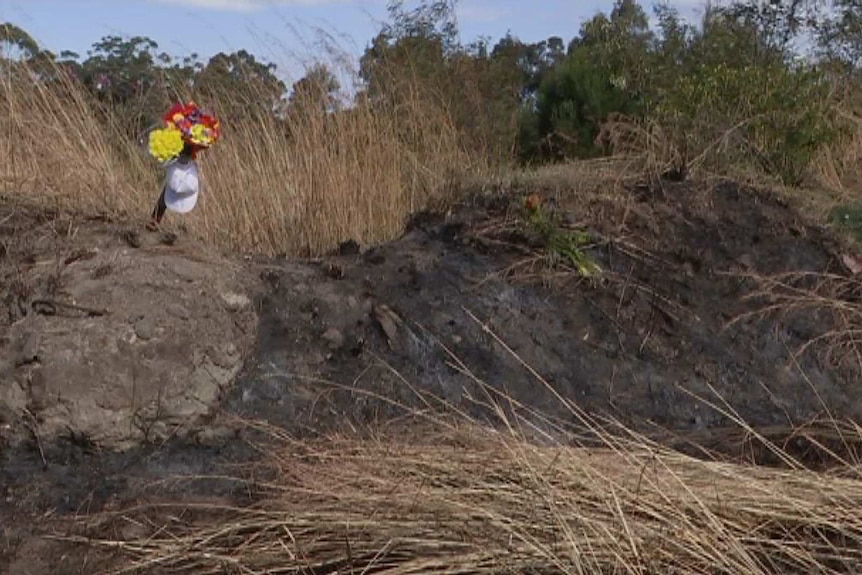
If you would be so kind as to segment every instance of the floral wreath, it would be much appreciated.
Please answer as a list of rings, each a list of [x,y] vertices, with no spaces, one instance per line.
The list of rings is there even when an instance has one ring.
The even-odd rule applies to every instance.
[[[149,153],[156,159],[164,163],[170,162],[186,151],[193,159],[202,150],[210,148],[220,137],[220,124],[217,118],[213,115],[205,113],[193,102],[184,105],[180,103],[174,104],[163,117],[164,127],[152,131],[149,136]]]

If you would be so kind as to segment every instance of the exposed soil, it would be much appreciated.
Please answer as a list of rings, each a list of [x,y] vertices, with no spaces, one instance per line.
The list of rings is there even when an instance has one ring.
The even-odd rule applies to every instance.
[[[29,434],[46,443],[63,436],[117,450],[190,432],[201,418],[207,416],[239,371],[254,339],[256,319],[236,265],[197,246],[172,245],[173,236],[140,236],[118,227],[60,219],[40,220],[7,208],[0,213],[0,237],[6,246],[2,290],[3,334],[0,349],[0,440],[13,445]]]
[[[580,429],[583,415],[612,418],[667,441],[686,443],[686,438],[731,452],[739,448],[728,432],[739,418],[771,435],[825,416],[862,420],[862,390],[853,348],[829,338],[798,353],[804,345],[854,319],[825,305],[804,306],[763,315],[757,312],[777,299],[748,297],[766,284],[762,279],[787,272],[829,274],[855,285],[838,242],[778,196],[725,184],[707,188],[680,183],[661,190],[633,189],[623,197],[555,198],[554,209],[595,234],[589,253],[604,271],[590,280],[548,264],[546,254],[522,226],[522,194],[492,194],[477,198],[449,215],[424,215],[415,219],[401,239],[361,253],[348,243],[339,254],[316,261],[235,261],[213,254],[186,236],[137,235],[105,222],[63,221],[7,208],[0,211],[4,301],[10,312],[0,344],[0,491],[4,533],[0,533],[0,571],[12,573],[72,573],[82,557],[61,544],[33,537],[57,522],[32,523],[34,517],[123,506],[168,476],[214,474],[226,463],[254,460],[249,429],[236,418],[263,421],[299,436],[400,424],[418,407],[428,414],[453,407],[496,425],[500,411],[528,419],[542,435]],[[161,496],[243,498],[241,485],[215,480],[194,485],[158,483]],[[803,279],[789,287],[809,296],[820,284]],[[855,287],[841,296],[855,304]]]

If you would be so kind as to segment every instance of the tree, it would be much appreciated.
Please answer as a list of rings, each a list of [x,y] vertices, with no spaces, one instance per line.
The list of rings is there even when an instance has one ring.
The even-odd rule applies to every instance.
[[[10,61],[22,61],[29,60],[37,56],[42,52],[37,43],[28,33],[19,27],[11,23],[0,23],[0,59]]]
[[[82,80],[87,87],[102,100],[114,104],[123,104],[140,98],[158,83],[155,52],[158,48],[158,44],[149,38],[138,36],[127,39],[117,36],[106,36],[93,45],[81,67]]]
[[[199,68],[195,54],[178,61],[166,53],[158,51],[159,45],[153,40],[144,36],[136,36],[128,38],[112,35],[104,37],[93,45],[84,61],[78,66],[69,53],[63,61],[64,68],[76,76],[109,110],[124,130],[131,135],[138,136],[141,131],[157,122],[171,101],[188,98],[194,77]]]
[[[735,0],[722,10],[729,16],[737,21],[746,23],[755,29],[760,43],[769,47],[773,52],[788,55],[793,52],[792,43],[802,34],[816,29],[821,18],[821,10],[826,4],[825,0]]]
[[[821,56],[840,65],[847,72],[856,73],[862,66],[862,3],[858,0],[833,0],[831,11],[819,18],[816,25],[817,33],[818,50]]]
[[[523,159],[559,159],[573,156],[590,157],[604,152],[596,140],[605,121],[613,114],[639,116],[643,114],[646,89],[650,82],[650,51],[655,39],[646,14],[635,0],[617,0],[609,15],[600,13],[582,25],[579,35],[570,42],[565,57],[554,56],[555,64],[551,70],[542,74],[535,103],[535,115],[527,117],[521,131]],[[533,146],[529,145],[528,137],[536,138]]]
[[[337,95],[340,85],[339,81],[328,67],[322,63],[315,63],[308,71],[305,76],[294,84],[287,104],[288,114],[296,114],[302,112],[315,111],[323,113],[336,111],[339,106]]]
[[[275,112],[285,95],[286,85],[276,74],[277,68],[274,64],[261,62],[255,56],[244,50],[228,54],[220,53],[212,57],[196,76],[194,83],[195,93],[202,99],[216,102],[224,114],[237,119],[249,114],[270,114]]]

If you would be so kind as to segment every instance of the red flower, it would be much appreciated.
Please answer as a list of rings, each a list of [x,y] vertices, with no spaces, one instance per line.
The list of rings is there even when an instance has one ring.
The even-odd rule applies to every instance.
[[[184,140],[189,147],[193,158],[199,152],[207,148],[208,146],[192,143],[191,138],[192,129],[196,124],[201,124],[209,130],[212,141],[216,141],[220,135],[220,124],[218,120],[215,116],[202,112],[195,102],[191,101],[185,104],[178,102],[172,105],[168,112],[162,117],[166,125],[174,127],[181,131]]]

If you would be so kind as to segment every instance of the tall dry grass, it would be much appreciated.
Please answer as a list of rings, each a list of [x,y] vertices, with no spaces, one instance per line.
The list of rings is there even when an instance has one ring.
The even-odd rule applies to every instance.
[[[4,196],[35,205],[117,215],[135,212],[148,201],[157,185],[155,175],[135,152],[131,142],[123,142],[115,123],[100,119],[98,104],[82,89],[63,75],[50,84],[40,81],[34,72],[20,65],[13,65],[7,62],[0,73],[0,179]]]
[[[199,207],[189,216],[168,215],[166,225],[183,224],[203,240],[232,251],[295,255],[318,255],[351,238],[365,246],[397,236],[410,214],[423,208],[459,176],[482,169],[476,153],[467,149],[444,106],[423,95],[422,87],[407,83],[402,93],[390,95],[388,106],[361,102],[336,115],[319,106],[301,106],[291,111],[288,121],[271,114],[254,114],[241,118],[223,117],[223,140],[202,155],[203,188]],[[162,176],[160,169],[135,140],[120,132],[111,109],[106,109],[74,81],[63,79],[49,85],[27,70],[9,68],[0,81],[0,177],[3,195],[38,205],[96,213],[124,221],[145,223],[158,195]],[[200,103],[219,111],[219,97]]]

